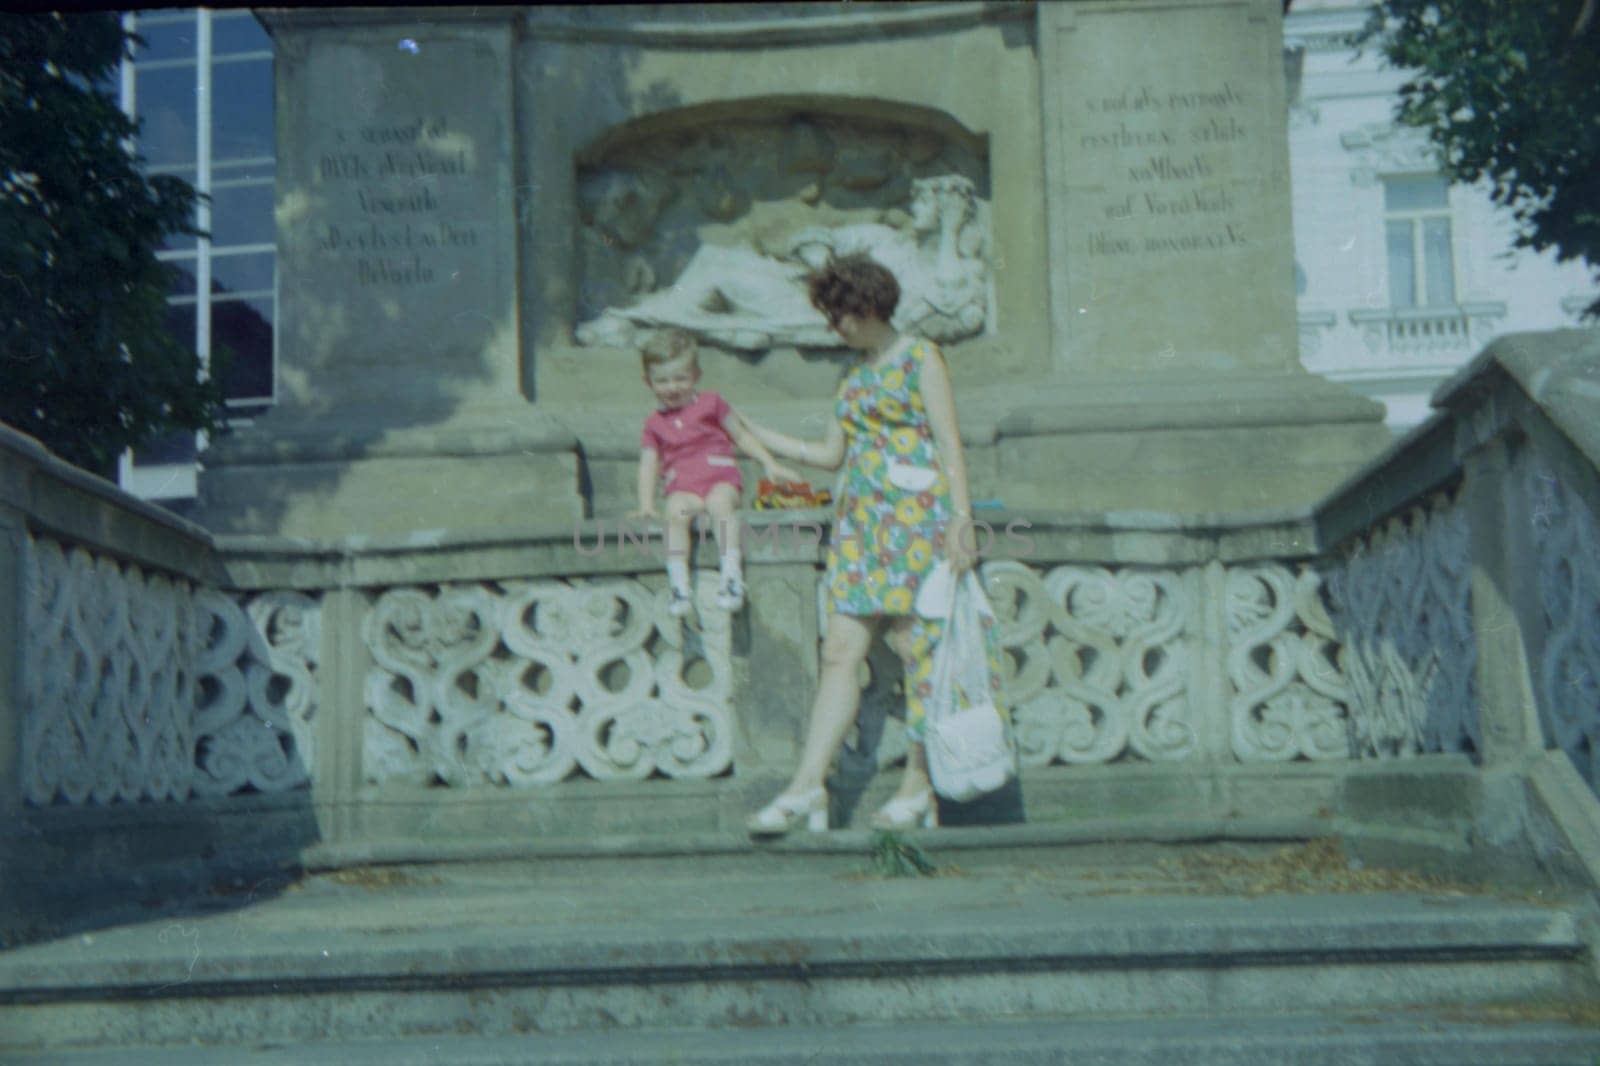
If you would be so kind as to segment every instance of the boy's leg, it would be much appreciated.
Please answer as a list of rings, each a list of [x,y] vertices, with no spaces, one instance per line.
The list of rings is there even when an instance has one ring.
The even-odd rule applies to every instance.
[[[718,605],[727,609],[735,609],[741,605],[744,597],[742,572],[741,539],[742,518],[739,512],[739,491],[732,484],[724,482],[714,486],[708,494],[706,505],[714,524],[720,552],[720,573]]]
[[[736,556],[740,553],[741,542],[740,497],[739,490],[730,483],[724,482],[716,485],[711,489],[705,502],[707,510],[713,519],[720,554],[725,557],[731,552]]]
[[[689,565],[691,542],[690,528],[693,518],[704,508],[704,501],[691,493],[675,492],[669,494],[664,503],[666,534],[667,575],[674,592],[683,597],[692,597],[689,577]]]

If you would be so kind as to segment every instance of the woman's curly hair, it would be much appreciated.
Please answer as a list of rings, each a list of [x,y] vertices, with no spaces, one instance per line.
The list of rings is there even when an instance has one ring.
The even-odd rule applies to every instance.
[[[847,313],[866,318],[875,318],[886,323],[892,319],[900,297],[900,285],[889,270],[865,254],[857,254],[832,260],[808,277],[808,291],[811,304],[833,323]]]

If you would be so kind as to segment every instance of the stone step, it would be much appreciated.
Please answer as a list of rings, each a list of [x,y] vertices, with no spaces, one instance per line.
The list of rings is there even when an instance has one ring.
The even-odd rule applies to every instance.
[[[248,1047],[394,1037],[605,1035],[691,1028],[727,1033],[903,1024],[976,1024],[998,1016],[1065,1023],[1122,1015],[1226,1018],[1318,1009],[1392,1014],[1440,1005],[1565,1005],[1594,999],[1574,914],[1562,905],[1457,893],[1184,895],[1195,884],[1158,877],[1126,846],[1030,857],[967,855],[942,878],[883,880],[806,866],[782,868],[630,861],[373,870],[370,884],[333,874],[229,913],[171,918],[18,948],[0,955],[0,1056],[66,1048]]]
[[[979,1022],[722,1031],[670,1030],[616,1034],[479,1036],[463,1035],[229,1048],[226,1061],[232,1066],[454,1066],[628,1066],[661,1063],[727,1064],[731,1066],[943,1066],[1026,1066],[1050,1064],[1065,1066],[1250,1066],[1533,1066],[1592,1066],[1600,1056],[1600,1025],[1507,1011],[1498,1021],[1484,1019],[1484,1011],[1456,1009],[1377,1012],[1076,1020],[1040,1020],[994,1017]],[[213,1047],[135,1047],[19,1053],[5,1060],[13,1066],[214,1066],[219,1060]]]

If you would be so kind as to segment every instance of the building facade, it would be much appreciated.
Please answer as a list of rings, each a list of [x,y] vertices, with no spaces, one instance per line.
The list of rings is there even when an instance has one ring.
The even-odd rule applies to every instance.
[[[1439,175],[1437,159],[1422,132],[1397,126],[1393,116],[1404,73],[1387,68],[1375,50],[1358,53],[1348,41],[1366,20],[1371,4],[1339,0],[1295,0],[1284,26],[1290,104],[1289,125],[1301,357],[1306,366],[1386,404],[1388,424],[1399,431],[1423,420],[1433,388],[1497,334],[1571,327],[1595,295],[1594,275],[1584,264],[1513,250],[1514,220],[1480,188],[1448,183]]]

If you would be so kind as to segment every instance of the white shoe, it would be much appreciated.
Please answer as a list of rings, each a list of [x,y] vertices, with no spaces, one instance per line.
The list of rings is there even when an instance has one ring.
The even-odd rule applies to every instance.
[[[804,818],[810,832],[822,832],[828,829],[828,800],[825,788],[818,787],[798,796],[780,796],[747,819],[747,828],[752,835],[784,835]]]
[[[918,795],[893,799],[875,812],[870,821],[873,827],[883,829],[905,829],[920,824],[924,829],[937,827],[937,806],[934,800],[934,794],[931,789]]]
[[[736,611],[744,605],[745,599],[745,591],[742,581],[737,577],[726,577],[716,595],[715,604],[720,609],[731,611]]]
[[[693,598],[687,593],[677,589],[671,589],[669,593],[669,601],[668,610],[671,617],[680,618],[687,616],[693,608]]]

